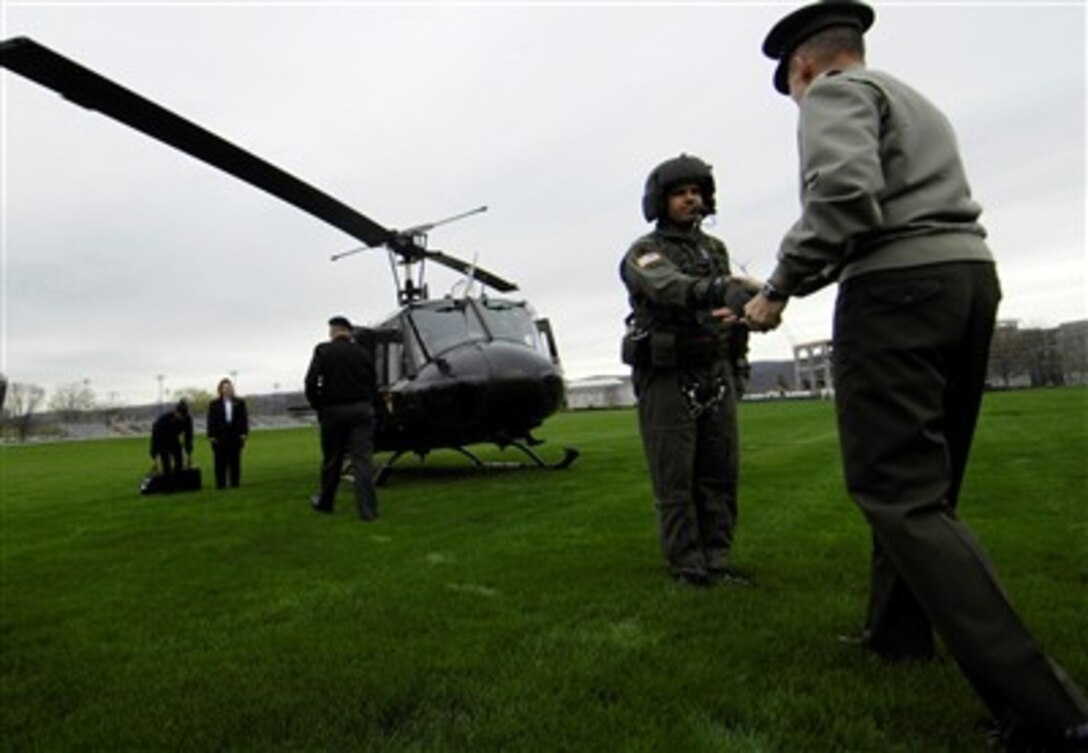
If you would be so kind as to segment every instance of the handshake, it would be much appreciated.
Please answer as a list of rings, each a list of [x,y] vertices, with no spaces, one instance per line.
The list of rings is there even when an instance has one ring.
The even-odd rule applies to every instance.
[[[743,323],[752,331],[771,331],[781,324],[781,311],[785,307],[786,299],[778,294],[766,283],[748,276],[729,276],[712,279],[706,289],[706,300],[710,304],[712,316],[728,323]]]

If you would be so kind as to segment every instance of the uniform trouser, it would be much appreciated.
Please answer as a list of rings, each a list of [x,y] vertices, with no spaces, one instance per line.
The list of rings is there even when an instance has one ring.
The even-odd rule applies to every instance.
[[[709,368],[697,370],[638,369],[634,379],[638,390],[640,432],[648,464],[659,521],[660,546],[672,573],[702,575],[723,568],[732,542],[737,518],[737,491],[739,459],[735,396],[729,369],[724,361]],[[695,416],[684,390],[700,384],[710,390],[715,383],[723,383],[726,390],[717,401]]]
[[[1088,702],[1060,668],[1042,652],[1009,603],[988,556],[969,529],[956,518],[956,506],[982,396],[990,342],[1000,290],[992,263],[950,263],[866,274],[842,283],[836,306],[832,365],[846,486],[871,527],[874,544],[868,626],[873,647],[909,656],[932,650],[932,628],[937,631],[980,696],[996,716],[1050,734],[1088,719]]]
[[[240,466],[242,443],[237,437],[224,437],[217,440],[213,445],[215,479],[217,488],[224,489],[228,482],[233,487],[238,487],[240,483]]]
[[[350,458],[353,470],[357,510],[360,517],[368,521],[376,518],[378,513],[372,466],[374,422],[373,408],[367,401],[327,406],[320,411],[321,442],[323,457],[319,504],[323,509],[332,510],[340,480],[345,454]]]

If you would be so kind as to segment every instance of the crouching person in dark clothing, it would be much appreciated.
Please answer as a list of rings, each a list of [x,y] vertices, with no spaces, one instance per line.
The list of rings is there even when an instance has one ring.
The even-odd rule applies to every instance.
[[[153,422],[150,446],[150,455],[164,480],[166,491],[174,488],[177,475],[182,469],[190,466],[193,447],[193,422],[186,402],[181,399],[171,411],[162,414]]]
[[[354,340],[351,323],[345,317],[337,316],[329,320],[329,341],[316,346],[305,380],[305,394],[308,402],[318,413],[322,446],[321,491],[309,500],[315,511],[329,513],[333,511],[345,455],[350,457],[353,469],[357,511],[362,520],[373,521],[378,515],[372,463],[375,417],[373,403],[376,393],[376,382],[373,358],[368,350]]]

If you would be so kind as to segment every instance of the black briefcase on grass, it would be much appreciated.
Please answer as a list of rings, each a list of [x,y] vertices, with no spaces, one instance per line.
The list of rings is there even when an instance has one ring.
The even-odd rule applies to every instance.
[[[199,468],[187,468],[179,471],[169,478],[161,474],[152,474],[144,477],[140,485],[140,494],[147,495],[172,492],[197,491],[202,488],[202,476]]]
[[[202,479],[200,469],[194,467],[181,470],[175,474],[175,491],[199,491],[202,487]]]

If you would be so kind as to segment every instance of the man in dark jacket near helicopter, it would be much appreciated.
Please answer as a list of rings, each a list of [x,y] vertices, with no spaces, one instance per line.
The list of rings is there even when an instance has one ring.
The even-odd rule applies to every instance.
[[[323,460],[321,474],[321,491],[311,499],[311,505],[316,512],[332,513],[339,483],[345,454],[351,458],[358,515],[363,521],[373,521],[378,515],[372,464],[375,417],[373,402],[377,393],[374,361],[368,350],[354,340],[352,324],[344,316],[336,316],[329,320],[329,341],[316,346],[304,382],[306,399],[319,415]]]
[[[639,423],[659,518],[660,544],[671,574],[679,580],[700,587],[727,576],[726,562],[736,526],[739,458],[736,414],[739,374],[746,365],[747,331],[735,315],[758,288],[757,282],[730,277],[729,255],[723,242],[701,231],[702,218],[715,212],[715,185],[709,164],[684,153],[657,166],[647,178],[642,204],[645,220],[657,222],[654,231],[636,240],[624,257],[620,270],[632,306],[622,357],[633,369],[633,381],[639,404]]]

